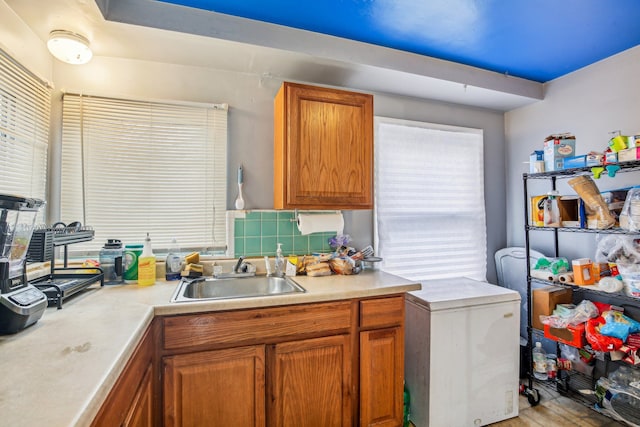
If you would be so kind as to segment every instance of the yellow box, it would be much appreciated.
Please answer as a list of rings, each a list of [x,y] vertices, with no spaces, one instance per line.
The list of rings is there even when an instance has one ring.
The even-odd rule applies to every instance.
[[[531,225],[543,227],[544,225],[544,204],[548,197],[547,195],[543,195],[539,196],[531,196]]]

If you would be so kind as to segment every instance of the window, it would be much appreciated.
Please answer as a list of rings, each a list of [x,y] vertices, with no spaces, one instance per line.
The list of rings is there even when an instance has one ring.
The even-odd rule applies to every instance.
[[[47,158],[51,92],[50,86],[13,60],[4,51],[0,50],[0,193],[24,196],[46,200],[46,188]],[[37,221],[44,222],[44,210],[42,208]]]
[[[96,251],[110,238],[117,238],[126,243],[142,243],[148,231],[155,251],[166,250],[175,236],[182,250],[215,251],[225,249],[227,105],[201,105],[153,102],[65,94],[63,101],[61,220],[66,223],[77,220],[95,230],[94,241],[70,246],[69,251],[76,255]]]
[[[479,280],[486,279],[486,232],[483,181],[483,136],[480,130],[376,117],[375,130],[375,238],[376,252],[383,258],[382,269],[414,281],[464,276]]]

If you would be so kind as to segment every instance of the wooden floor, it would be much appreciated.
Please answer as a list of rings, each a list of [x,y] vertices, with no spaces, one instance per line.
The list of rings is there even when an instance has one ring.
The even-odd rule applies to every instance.
[[[533,426],[538,427],[542,426],[547,427],[572,427],[576,426],[585,427],[604,427],[627,426],[600,414],[594,410],[571,399],[560,395],[554,391],[547,388],[534,386],[539,392],[541,399],[539,404],[533,407],[528,402],[526,397],[521,395],[519,401],[519,416],[515,418],[492,424],[491,427],[510,427]]]

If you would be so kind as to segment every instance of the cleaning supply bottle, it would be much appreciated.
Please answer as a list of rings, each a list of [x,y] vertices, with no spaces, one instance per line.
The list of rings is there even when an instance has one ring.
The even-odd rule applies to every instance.
[[[546,354],[542,346],[541,342],[536,342],[535,347],[532,352],[533,368],[534,377],[539,380],[543,381],[548,379],[548,375],[546,365],[547,361]]]
[[[181,276],[181,271],[182,261],[181,257],[179,253],[179,248],[177,244],[176,238],[173,238],[166,258],[165,267],[165,279],[168,281],[179,280]]]
[[[141,286],[149,286],[155,284],[156,276],[156,260],[152,250],[149,233],[147,233],[144,244],[142,253],[140,256],[138,263],[138,284]]]
[[[283,245],[280,243],[276,244],[278,245],[276,253],[275,264],[275,273],[277,277],[283,277],[285,273],[285,261],[281,246]]]

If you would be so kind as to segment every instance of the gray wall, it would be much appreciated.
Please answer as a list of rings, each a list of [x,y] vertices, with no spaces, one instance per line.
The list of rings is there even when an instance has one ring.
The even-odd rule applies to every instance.
[[[229,104],[229,185],[227,206],[232,209],[237,190],[235,185],[236,167],[242,163],[244,169],[245,184],[243,189],[247,209],[273,208],[273,99],[282,81],[252,75],[216,70],[116,58],[95,57],[88,65],[77,67],[55,62],[54,77],[58,90],[103,95],[200,102],[225,102]],[[484,129],[485,143],[485,185],[488,237],[488,278],[495,281],[495,272],[492,261],[493,253],[505,244],[505,199],[503,113],[489,110],[384,94],[374,94],[374,115],[412,120],[416,120]],[[354,238],[354,245],[363,246],[372,243],[373,222],[371,211],[345,212],[345,228]],[[442,151],[434,154],[434,159],[446,156],[448,147],[442,147]]]
[[[553,133],[572,132],[576,137],[576,150],[579,155],[592,151],[603,151],[607,146],[611,131],[621,130],[623,134],[640,134],[640,86],[637,79],[640,74],[640,46],[622,53],[548,83],[544,100],[531,105],[507,112],[505,116],[505,127],[507,146],[507,230],[509,246],[524,246],[524,226],[522,173],[528,171],[528,156],[533,150],[541,149],[545,137]],[[561,251],[569,257],[592,257],[595,249],[594,239],[586,243],[577,236],[564,236]],[[600,191],[640,182],[640,177],[627,174],[618,176],[615,180],[605,177],[597,181]],[[548,255],[552,255],[550,239],[541,237],[538,232],[532,246]],[[542,195],[548,189],[536,185],[533,190]],[[568,194],[575,194],[565,185],[559,189]]]
[[[244,167],[246,209],[273,208],[273,98],[282,81],[263,74],[260,75],[115,57],[95,56],[90,63],[82,66],[72,66],[51,59],[43,42],[21,23],[4,4],[0,3],[3,8],[0,21],[8,31],[7,36],[0,39],[0,46],[41,76],[54,83],[55,91],[53,105],[50,159],[51,189],[48,204],[50,221],[56,219],[59,208],[60,138],[60,123],[61,93],[67,92],[161,100],[175,100],[229,104],[228,207],[232,208],[236,193],[235,177],[236,169],[242,163]],[[485,191],[488,238],[488,280],[495,281],[493,253],[506,244],[504,119],[501,112],[422,99],[374,93],[374,115],[484,129],[485,143]],[[345,213],[346,230],[354,237],[354,244],[359,247],[372,243],[373,217],[371,211],[353,211]],[[456,162],[451,147],[444,147],[434,155],[434,159]],[[306,83],[319,83],[323,79],[311,69]]]

